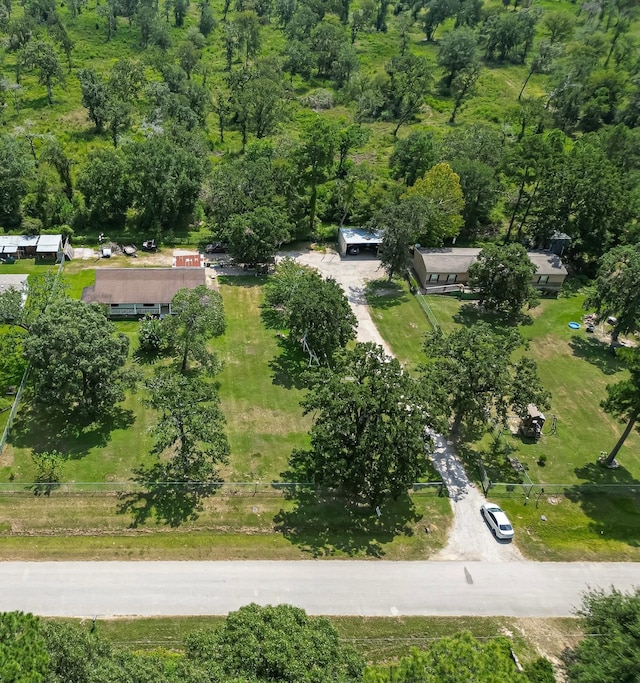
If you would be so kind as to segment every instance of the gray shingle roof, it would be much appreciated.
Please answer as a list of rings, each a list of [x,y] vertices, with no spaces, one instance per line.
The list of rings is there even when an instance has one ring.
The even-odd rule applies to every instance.
[[[205,269],[199,268],[103,268],[96,270],[96,280],[94,286],[86,287],[83,292],[82,300],[86,302],[95,302],[103,304],[140,304],[144,303],[163,304],[169,304],[176,293],[182,288],[194,288],[199,285],[206,284],[206,274]]]

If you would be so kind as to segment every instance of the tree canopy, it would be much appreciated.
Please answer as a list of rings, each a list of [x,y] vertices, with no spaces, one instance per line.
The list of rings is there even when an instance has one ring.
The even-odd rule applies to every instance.
[[[301,266],[290,259],[286,259],[277,266],[275,275],[267,285],[265,297],[265,307],[270,309],[279,326],[289,329],[291,338],[295,344],[303,344],[312,357],[323,363],[330,363],[335,353],[355,337],[356,318],[342,289],[335,280],[330,278],[324,279],[315,271]]]
[[[208,372],[215,373],[219,366],[216,356],[207,349],[207,341],[213,337],[223,335],[225,328],[224,308],[221,295],[217,291],[207,288],[205,284],[192,288],[180,289],[171,301],[172,315],[163,320],[163,326],[167,328],[175,352],[180,361],[180,370],[184,375],[187,371],[189,359],[193,361]]]
[[[582,620],[584,632],[588,634],[568,656],[567,668],[568,682],[573,683],[590,683],[594,681],[601,683],[630,683],[640,678],[640,589],[625,594],[615,588],[610,591],[592,590],[585,594],[581,608],[578,613]]]
[[[538,682],[554,683],[555,679],[552,668],[545,679],[535,679],[519,672],[511,656],[511,643],[506,637],[491,638],[482,643],[467,632],[462,632],[450,637],[441,638],[424,650],[413,649],[410,655],[402,657],[398,663],[389,667],[371,667],[365,672],[364,683],[457,683],[462,680],[477,683],[515,683]]]
[[[88,418],[98,418],[106,411],[124,398],[124,388],[127,378],[124,368],[128,356],[129,340],[125,334],[117,332],[115,325],[108,320],[102,308],[95,304],[88,305],[80,301],[65,299],[49,305],[30,327],[29,334],[24,341],[24,355],[31,364],[35,400],[45,409],[66,414],[76,414]]]
[[[45,681],[49,663],[49,655],[47,651],[46,642],[40,631],[40,620],[33,615],[20,612],[0,612],[0,680],[7,683],[40,683]]]
[[[315,415],[311,435],[311,449],[293,451],[290,466],[306,481],[338,490],[357,501],[361,500],[372,506],[380,504],[388,497],[396,498],[428,472],[429,442],[424,430],[429,426],[428,413],[417,383],[401,367],[397,360],[386,356],[381,347],[369,343],[357,344],[354,350],[343,352],[336,360],[335,367],[319,374],[308,397],[302,401],[305,412]]]
[[[226,463],[230,448],[224,431],[225,420],[220,407],[216,388],[194,376],[188,377],[170,370],[161,370],[145,383],[149,393],[148,405],[158,411],[158,420],[151,430],[155,440],[154,451],[159,456],[168,454],[173,463],[171,469],[172,481],[210,481],[216,478],[216,464]]]
[[[586,298],[584,304],[585,308],[593,310],[602,318],[606,319],[611,316],[616,318],[616,322],[612,325],[611,340],[612,344],[616,343],[620,334],[628,334],[633,333],[640,329],[640,244],[615,247],[605,254],[601,260],[593,290]]]
[[[195,632],[187,640],[188,657],[212,670],[220,673],[224,680],[245,680],[257,683],[323,683],[327,680],[348,683],[361,680],[363,661],[350,646],[341,643],[335,627],[325,618],[308,616],[303,610],[289,605],[265,606],[250,604],[230,613],[221,629]]]
[[[509,406],[521,416],[525,416],[527,404],[533,403],[543,410],[549,406],[550,394],[543,388],[537,375],[535,362],[527,357],[518,362],[511,361],[512,352],[523,344],[522,336],[514,329],[495,329],[483,322],[453,332],[447,335],[437,332],[428,335],[425,342],[427,361],[423,369],[423,386],[433,393],[432,416],[444,418],[445,424],[439,424],[443,428],[452,419],[451,434],[457,436],[464,430],[464,434],[472,434],[478,430],[485,430],[490,419],[505,422]]]
[[[483,248],[477,259],[469,268],[469,286],[479,291],[480,297],[479,303],[487,309],[506,313],[514,318],[526,304],[528,309],[534,307],[540,299],[532,283],[537,268],[529,258],[526,250],[521,244],[513,243],[506,245],[489,245]]]
[[[625,364],[629,372],[629,376],[614,384],[606,385],[607,396],[601,404],[605,411],[613,415],[622,421],[626,421],[626,425],[618,441],[605,460],[606,465],[612,464],[626,439],[633,429],[640,414],[640,353],[637,348],[617,348],[616,354]]]

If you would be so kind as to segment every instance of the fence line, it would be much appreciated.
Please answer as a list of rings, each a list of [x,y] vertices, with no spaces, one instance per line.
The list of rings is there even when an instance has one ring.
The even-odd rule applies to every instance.
[[[440,331],[440,326],[436,318],[425,297],[421,294],[418,283],[411,269],[407,269],[408,277],[415,297],[426,316],[434,331],[435,332]]]
[[[64,495],[110,495],[143,493],[151,489],[156,490],[160,488],[181,490],[185,492],[193,491],[215,493],[226,496],[282,495],[296,490],[313,488],[318,491],[327,489],[308,482],[140,482],[131,481],[116,482],[0,482],[0,495],[50,494],[54,493]],[[443,482],[417,482],[411,485],[410,489],[413,494],[428,493],[436,493],[441,496],[445,490]]]
[[[569,493],[575,495],[598,494],[627,494],[640,495],[640,484],[621,484],[579,483],[572,484],[568,483],[550,483],[516,482],[490,482],[486,493],[490,490],[492,496],[501,495],[508,496],[524,494],[527,498],[538,495],[565,495]]]
[[[17,392],[16,393],[6,425],[0,438],[0,454],[3,452],[13,424],[20,402],[30,371],[30,364],[28,364],[24,372]],[[52,289],[49,298],[54,294],[59,282],[63,270],[65,259],[64,261],[64,254],[58,268]]]

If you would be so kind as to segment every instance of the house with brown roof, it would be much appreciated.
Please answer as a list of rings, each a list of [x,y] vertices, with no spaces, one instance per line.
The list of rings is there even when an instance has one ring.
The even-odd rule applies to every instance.
[[[157,315],[166,315],[171,313],[171,301],[178,291],[185,288],[194,288],[200,285],[206,285],[206,271],[202,268],[101,268],[96,270],[95,284],[83,290],[82,300],[88,303],[98,303],[109,307],[109,315],[113,317],[138,317],[146,314]]]
[[[463,285],[467,283],[469,278],[468,269],[477,259],[481,248],[462,248],[446,247],[437,249],[422,249],[418,248],[414,249],[413,266],[421,286],[428,291],[438,293],[447,289],[453,285]],[[557,254],[546,251],[529,251],[528,257],[536,267],[536,272],[531,283],[538,289],[546,291],[559,291],[568,273],[561,260]]]

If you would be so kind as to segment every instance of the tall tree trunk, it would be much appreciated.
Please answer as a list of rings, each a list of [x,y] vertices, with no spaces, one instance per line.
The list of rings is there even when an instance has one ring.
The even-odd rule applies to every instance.
[[[505,238],[505,243],[509,241],[515,220],[516,215],[521,203],[525,185],[528,178],[526,171],[519,189],[518,198],[515,206],[512,213],[506,237]]]
[[[536,195],[537,191],[540,181],[538,180],[535,185],[527,203],[523,216],[517,230],[517,235],[516,239],[520,239],[522,234],[522,230],[530,212],[533,201]]]
[[[462,422],[463,414],[460,410],[455,416],[453,424],[450,433],[452,437],[458,436]]]
[[[530,70],[524,82],[520,92],[517,99],[520,101],[524,92],[525,89],[532,75],[533,71],[531,70]]]
[[[631,432],[639,415],[639,411],[635,411],[631,416],[620,438],[604,462],[607,467],[612,464],[615,458],[628,436]]]
[[[309,224],[310,232],[313,233],[315,221],[317,198],[317,184],[314,182],[311,189],[311,194],[309,210]]]
[[[182,361],[181,364],[181,374],[185,374],[187,370],[187,366],[189,346],[188,340],[186,340],[185,343]]]

